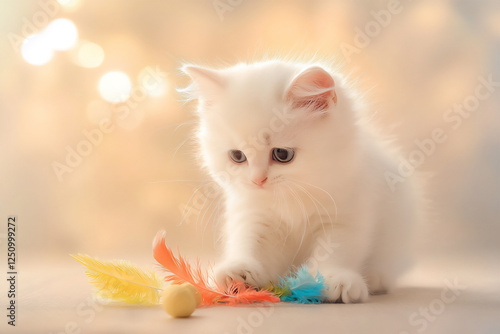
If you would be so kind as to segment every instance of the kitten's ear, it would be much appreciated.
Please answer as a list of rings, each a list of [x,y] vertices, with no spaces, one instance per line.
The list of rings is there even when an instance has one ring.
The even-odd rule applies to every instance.
[[[330,74],[320,67],[315,66],[307,69],[298,74],[292,81],[287,90],[285,95],[285,99],[292,104],[292,108],[305,108],[312,111],[325,112],[333,105],[337,103],[337,98],[334,87],[335,85],[333,78]]]
[[[196,95],[195,98],[204,98],[205,100],[209,100],[213,97],[220,93],[224,88],[226,83],[225,79],[221,73],[215,70],[205,68],[192,65],[186,65],[182,67],[182,71],[192,78],[194,85],[188,88],[189,92],[194,95]]]

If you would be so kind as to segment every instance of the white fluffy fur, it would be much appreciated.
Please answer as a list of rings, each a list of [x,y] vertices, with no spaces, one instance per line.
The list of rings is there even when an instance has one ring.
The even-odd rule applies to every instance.
[[[382,293],[390,289],[408,261],[408,249],[410,230],[416,215],[414,193],[410,180],[400,183],[393,192],[386,183],[384,173],[388,171],[396,173],[396,161],[391,152],[363,119],[364,107],[345,80],[337,71],[320,65],[278,61],[268,61],[214,70],[187,65],[183,69],[192,79],[194,84],[187,88],[193,98],[199,101],[198,110],[200,119],[199,138],[204,165],[223,189],[225,197],[224,230],[224,257],[216,269],[216,279],[222,286],[230,280],[241,280],[254,286],[263,287],[287,273],[290,268],[309,261],[321,271],[327,281],[327,301],[348,303],[365,301],[370,293]],[[271,159],[271,149],[295,148],[295,157],[290,163],[281,164]],[[241,149],[249,159],[244,164],[235,164],[229,159],[228,150]],[[260,187],[251,180],[263,180],[266,176],[268,180]],[[283,114],[291,118],[284,123]]]

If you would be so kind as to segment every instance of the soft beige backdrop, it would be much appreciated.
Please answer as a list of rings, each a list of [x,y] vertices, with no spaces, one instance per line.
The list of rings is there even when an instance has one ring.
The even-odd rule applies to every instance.
[[[210,258],[214,248],[213,228],[217,222],[214,202],[201,200],[181,226],[183,209],[206,177],[198,169],[195,150],[190,139],[194,124],[193,103],[185,104],[175,89],[186,85],[187,80],[178,69],[184,61],[216,66],[254,59],[267,55],[312,55],[343,60],[346,73],[351,73],[374,106],[373,117],[403,149],[402,161],[419,148],[415,141],[427,140],[435,129],[443,130],[447,140],[436,145],[415,172],[426,174],[430,218],[417,230],[418,248],[424,262],[426,255],[454,259],[443,263],[460,263],[460,259],[473,255],[480,259],[490,258],[498,267],[500,176],[500,95],[498,86],[485,98],[479,98],[469,115],[446,121],[455,105],[473,101],[481,78],[500,81],[500,4],[494,1],[402,0],[390,16],[384,16],[395,1],[305,1],[208,1],[68,0],[65,7],[51,0],[27,1],[3,1],[0,5],[0,139],[0,209],[1,233],[5,233],[7,215],[17,215],[19,222],[19,260],[26,271],[73,265],[67,254],[81,252],[101,257],[130,259],[146,264],[151,263],[151,241],[157,230],[167,229],[169,244],[179,246],[186,255]],[[58,51],[49,63],[39,66],[28,64],[11,41],[13,35],[24,37],[27,22],[39,22],[44,3],[57,11],[51,18],[68,18],[76,24],[80,38],[100,45],[106,55],[101,65],[94,68],[82,68],[75,60],[75,50]],[[113,105],[103,100],[98,91],[99,79],[109,71],[123,71],[129,76],[134,87],[139,87],[138,74],[148,66],[164,76],[166,88],[163,95],[130,99],[128,118],[118,121],[122,105]],[[70,172],[59,178],[53,167],[54,162],[65,163],[69,149],[75,149],[85,138],[84,131],[93,131],[105,117],[112,117],[114,126]],[[358,31],[368,31],[373,37],[361,38]],[[211,188],[204,186],[199,192],[208,196]],[[36,277],[26,274],[24,282],[34,282]]]

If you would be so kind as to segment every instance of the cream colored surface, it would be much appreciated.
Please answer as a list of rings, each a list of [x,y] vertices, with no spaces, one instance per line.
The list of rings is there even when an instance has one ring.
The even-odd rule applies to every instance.
[[[500,288],[498,281],[500,270],[497,262],[462,257],[453,259],[436,259],[414,270],[405,277],[403,286],[390,295],[372,296],[367,304],[349,304],[297,305],[286,303],[264,307],[251,306],[198,308],[190,318],[173,319],[166,314],[160,305],[156,307],[140,307],[106,303],[92,299],[90,287],[83,272],[82,266],[70,259],[64,261],[48,270],[45,266],[38,264],[22,269],[25,274],[21,275],[18,325],[15,330],[6,328],[8,333],[128,333],[332,333],[391,333],[395,334],[416,333],[498,333],[500,329]],[[6,327],[2,322],[2,334]]]

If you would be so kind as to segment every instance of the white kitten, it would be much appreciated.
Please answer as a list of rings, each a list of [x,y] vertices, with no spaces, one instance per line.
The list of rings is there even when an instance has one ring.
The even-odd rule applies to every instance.
[[[261,288],[285,274],[293,267],[310,260],[326,278],[328,300],[347,303],[365,301],[370,293],[384,293],[393,286],[394,280],[408,260],[407,255],[411,224],[415,220],[414,193],[410,181],[402,182],[392,192],[384,177],[386,172],[397,173],[397,165],[391,153],[362,119],[363,106],[340,74],[321,65],[276,61],[251,64],[242,64],[218,71],[194,66],[185,66],[182,70],[192,78],[193,84],[185,90],[199,102],[200,129],[198,134],[204,165],[223,189],[225,197],[224,229],[225,239],[224,259],[216,268],[216,281],[224,286],[231,280],[239,280]]]

